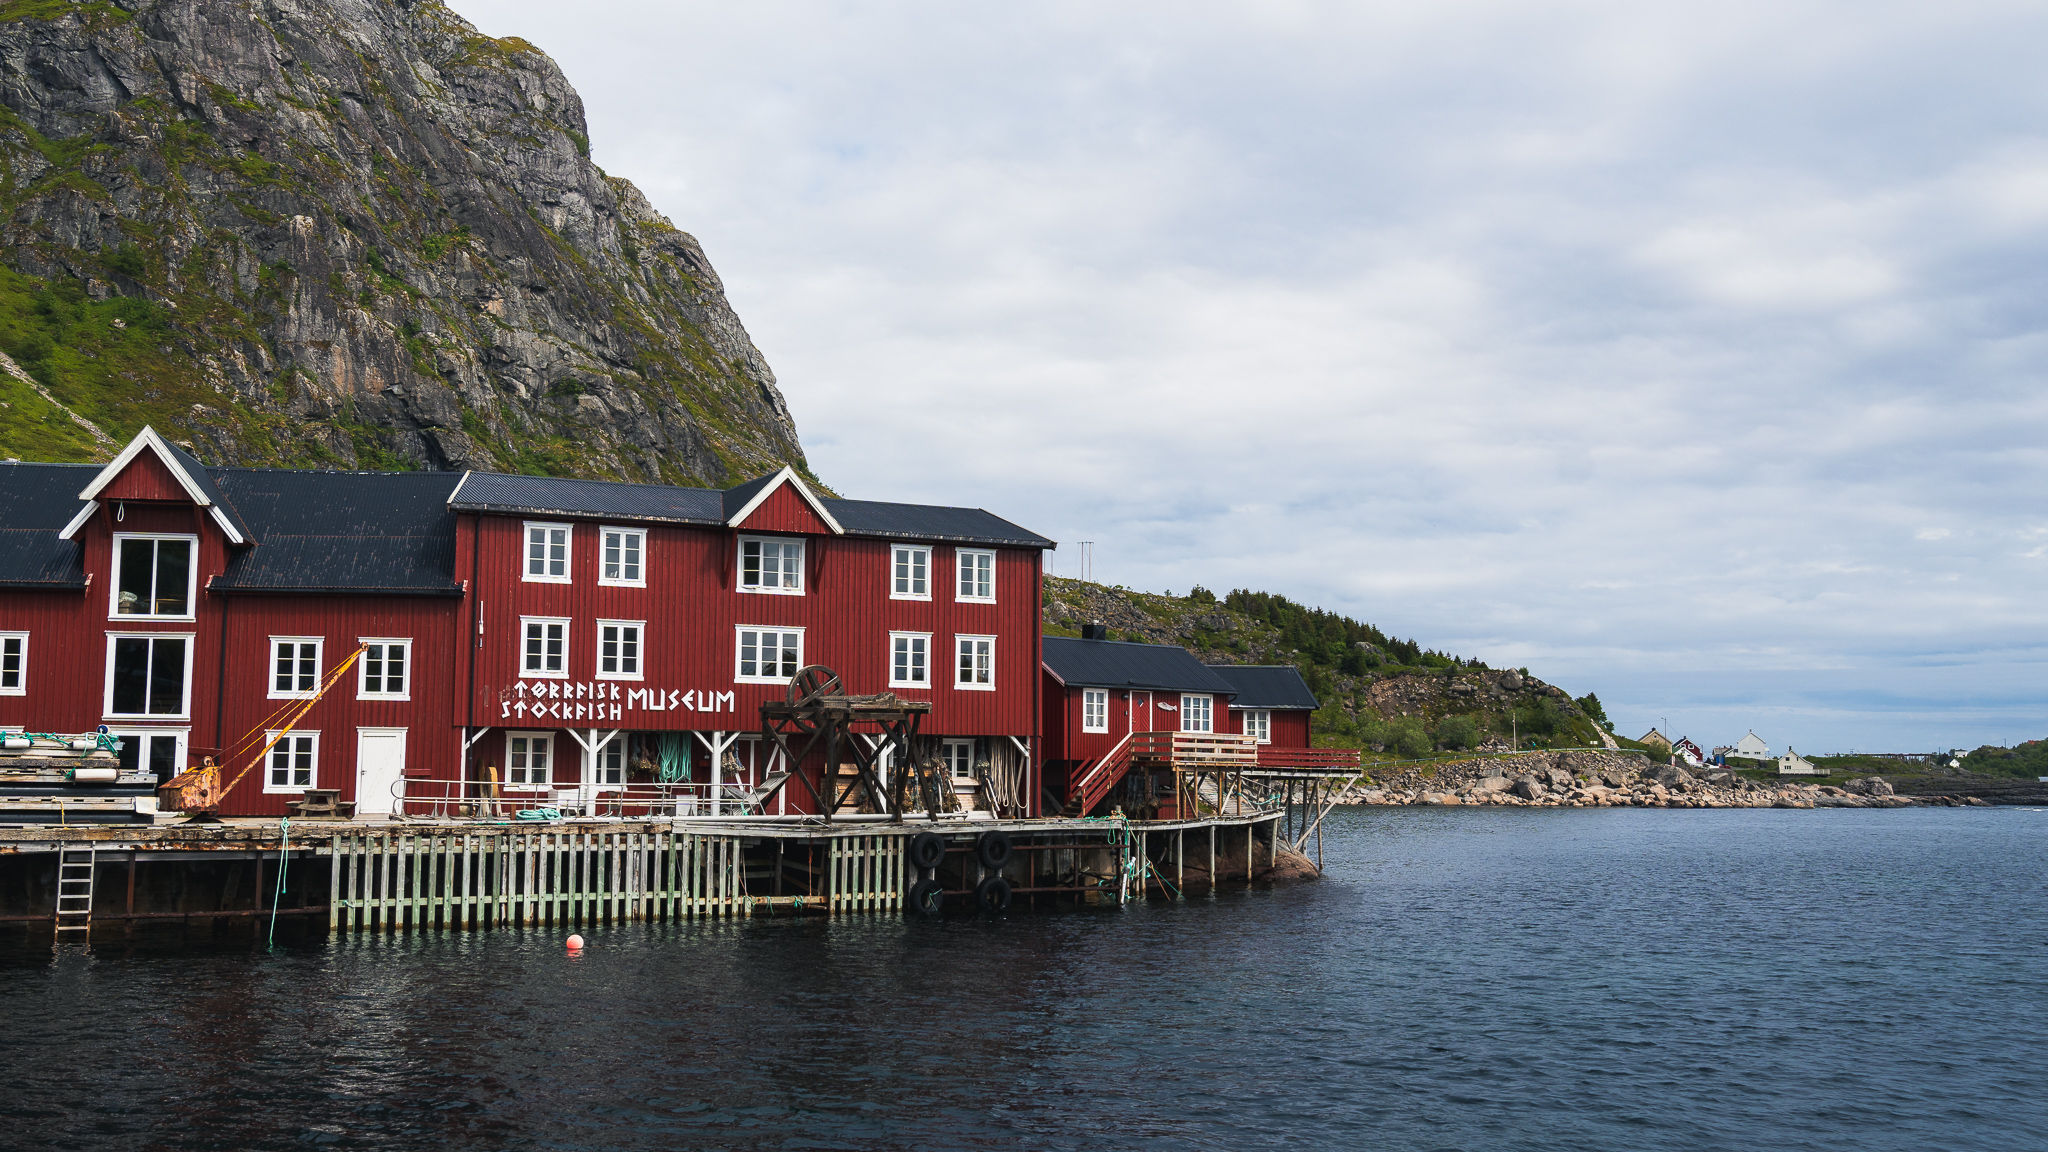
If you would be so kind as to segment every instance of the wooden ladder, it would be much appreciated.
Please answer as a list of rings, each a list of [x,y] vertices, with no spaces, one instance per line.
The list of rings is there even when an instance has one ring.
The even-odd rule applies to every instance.
[[[75,845],[60,845],[55,914],[55,931],[88,931],[90,927],[96,868],[96,849],[91,843]]]

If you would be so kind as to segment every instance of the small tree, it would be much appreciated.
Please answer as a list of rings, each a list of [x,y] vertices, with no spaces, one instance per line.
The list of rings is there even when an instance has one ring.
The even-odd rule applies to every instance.
[[[1462,750],[1470,748],[1477,744],[1479,739],[1479,726],[1470,716],[1454,715],[1445,718],[1439,723],[1435,734],[1437,742],[1448,748]]]

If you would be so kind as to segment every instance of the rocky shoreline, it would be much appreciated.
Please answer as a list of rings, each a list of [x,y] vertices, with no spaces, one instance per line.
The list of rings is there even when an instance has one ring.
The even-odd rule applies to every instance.
[[[1921,806],[1995,806],[1988,799],[1964,795],[1900,795],[1881,775],[1851,780],[1840,786],[1785,782],[1763,783],[1710,767],[1697,774],[1679,766],[1650,763],[1642,757],[1577,751],[1527,753],[1506,757],[1415,765],[1397,774],[1364,779],[1339,795],[1338,803],[1374,806],[1456,805],[1462,804],[1549,807],[1767,808],[1897,808]]]

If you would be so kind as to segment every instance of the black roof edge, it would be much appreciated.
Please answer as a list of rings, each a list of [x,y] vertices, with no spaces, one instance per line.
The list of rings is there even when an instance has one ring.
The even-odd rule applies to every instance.
[[[86,580],[70,581],[34,581],[0,580],[0,589],[15,591],[35,591],[39,590],[76,592],[85,590],[90,586]]]

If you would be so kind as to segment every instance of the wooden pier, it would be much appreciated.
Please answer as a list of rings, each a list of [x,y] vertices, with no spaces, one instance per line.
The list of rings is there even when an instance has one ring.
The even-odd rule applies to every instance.
[[[823,822],[572,820],[544,823],[429,821],[368,822],[247,820],[166,825],[0,828],[0,921],[61,923],[67,932],[106,922],[241,917],[323,918],[331,931],[353,933],[513,927],[562,927],[712,917],[925,913],[1173,899],[1257,880],[1283,847],[1280,811],[1257,811],[1242,816],[1176,821],[1081,819]]]

